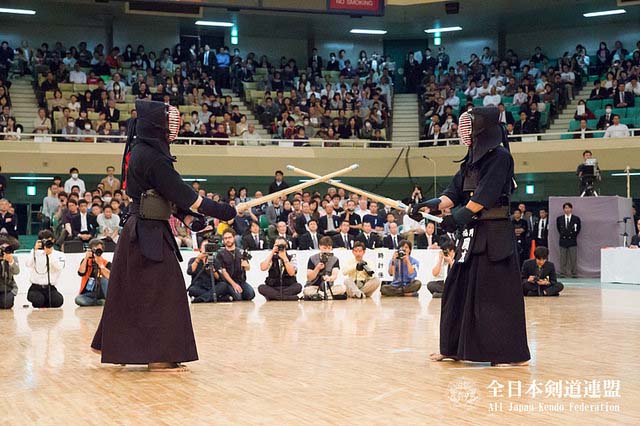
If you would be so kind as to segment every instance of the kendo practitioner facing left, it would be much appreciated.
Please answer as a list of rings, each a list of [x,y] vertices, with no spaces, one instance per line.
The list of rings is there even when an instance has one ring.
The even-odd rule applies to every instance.
[[[447,232],[458,232],[460,237],[454,264],[446,280],[443,293],[440,329],[440,353],[430,355],[433,362],[448,359],[464,361],[489,362],[496,366],[526,365],[530,357],[527,341],[524,302],[520,278],[519,263],[513,225],[509,218],[509,198],[514,189],[514,162],[509,150],[505,130],[499,121],[499,111],[496,107],[476,108],[460,116],[459,133],[462,142],[468,146],[468,152],[453,180],[440,198],[435,198],[414,206],[413,213],[417,213],[422,207],[428,207],[431,212],[456,207],[451,215],[443,217],[442,228]]]
[[[189,185],[185,184],[173,165],[176,159],[170,155],[169,144],[176,139],[180,125],[180,113],[176,108],[160,102],[137,100],[136,104],[137,118],[128,135],[123,161],[123,188],[133,201],[113,258],[109,289],[102,317],[91,346],[95,351],[101,353],[102,363],[127,364],[147,364],[150,371],[183,371],[187,369],[179,363],[198,360],[184,280],[179,263],[182,259],[168,222],[172,213],[196,232],[205,227],[203,215],[230,221],[236,214],[236,208],[201,197]]]

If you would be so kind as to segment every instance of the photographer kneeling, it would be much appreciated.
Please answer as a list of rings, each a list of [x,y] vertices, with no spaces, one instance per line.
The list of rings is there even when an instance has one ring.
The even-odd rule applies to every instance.
[[[529,259],[524,262],[521,273],[523,284],[523,292],[525,296],[559,296],[559,294],[564,288],[563,284],[557,281],[555,265],[547,260],[549,252],[548,248],[541,246],[534,249],[534,255],[535,259]]]
[[[202,303],[224,301],[232,301],[233,299],[226,290],[228,286],[227,282],[222,282],[220,276],[220,266],[216,257],[219,247],[219,242],[216,235],[213,239],[203,241],[200,248],[200,253],[195,257],[189,260],[186,273],[192,277],[190,285],[187,290],[189,296],[193,298],[192,303]]]
[[[340,300],[346,299],[346,287],[343,285],[338,285],[334,284],[339,274],[339,261],[337,257],[332,254],[333,241],[331,237],[325,236],[320,239],[319,244],[320,252],[310,257],[308,262],[307,271],[307,282],[303,292],[305,300],[322,300],[321,291],[323,292],[325,297],[328,297],[327,293],[331,294],[333,299]]]
[[[249,301],[255,297],[255,292],[252,286],[246,282],[246,271],[250,271],[250,256],[248,252],[244,252],[237,248],[235,240],[236,233],[231,229],[226,229],[222,235],[224,247],[218,253],[217,258],[221,268],[222,279],[226,285],[222,287],[222,291],[218,293],[219,297],[229,295],[236,301],[243,300]]]
[[[26,263],[27,268],[31,269],[30,276],[31,287],[28,289],[27,300],[32,303],[33,308],[40,308],[45,307],[56,308],[62,306],[64,299],[61,293],[59,293],[55,286],[65,265],[64,254],[53,249],[54,239],[53,233],[49,230],[41,230],[39,234],[33,250],[32,250]]]
[[[81,282],[80,291],[78,295],[75,299],[75,303],[79,306],[103,306],[105,302],[108,289],[108,285],[110,276],[111,262],[102,257],[104,250],[104,246],[102,240],[98,239],[94,239],[89,242],[89,247],[86,251],[85,255],[78,268],[78,275],[82,277]]]
[[[444,290],[444,284],[448,270],[453,266],[455,259],[455,246],[452,240],[445,236],[441,243],[441,252],[439,253],[439,257],[436,264],[432,269],[432,274],[436,279],[427,283],[427,288],[431,293],[433,298],[441,298]]]
[[[343,275],[345,275],[344,283],[348,297],[357,298],[364,298],[369,297],[377,290],[381,283],[380,279],[376,277],[374,272],[363,258],[366,251],[365,243],[356,240],[352,249],[353,259],[348,260],[342,270]]]
[[[302,287],[297,281],[296,277],[297,269],[292,256],[287,253],[288,242],[282,238],[276,238],[271,254],[259,265],[262,271],[268,271],[268,275],[264,284],[260,285],[258,288],[259,293],[263,295],[267,301],[276,300],[297,301]]]
[[[394,254],[389,266],[389,274],[394,278],[390,284],[386,284],[381,287],[381,294],[384,296],[412,296],[417,297],[418,291],[421,287],[421,282],[416,279],[417,275],[417,270],[419,263],[416,259],[411,257],[412,245],[409,241],[404,240],[399,242],[399,248]]]
[[[14,276],[19,274],[20,271],[18,263],[18,259],[13,256],[13,247],[7,243],[0,246],[0,309],[11,309],[14,304],[14,299],[17,294],[18,288],[14,278]]]

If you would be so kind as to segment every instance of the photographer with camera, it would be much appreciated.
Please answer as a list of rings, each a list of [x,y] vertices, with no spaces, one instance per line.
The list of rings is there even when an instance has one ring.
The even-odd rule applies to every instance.
[[[360,299],[369,297],[380,287],[381,283],[380,279],[374,275],[375,273],[363,258],[366,251],[366,245],[361,241],[356,241],[352,250],[353,258],[346,261],[343,267],[342,272],[345,277],[344,283],[348,297],[356,298]]]
[[[55,286],[65,264],[63,253],[54,250],[54,238],[53,233],[49,230],[41,230],[38,235],[38,239],[26,262],[26,266],[31,270],[30,275],[31,286],[28,290],[27,299],[35,309],[44,307],[55,308],[62,306],[64,299],[61,293],[59,293]]]
[[[382,285],[380,293],[384,296],[410,296],[417,297],[418,291],[421,287],[421,282],[416,279],[417,275],[417,270],[419,263],[416,259],[410,256],[412,249],[412,245],[410,241],[402,240],[399,245],[399,249],[394,253],[389,265],[389,274],[393,277],[393,281],[389,284]]]
[[[18,260],[13,254],[13,247],[8,244],[2,244],[0,247],[0,309],[11,309],[14,304],[14,299],[17,294],[18,288],[14,278],[20,272]]]
[[[260,267],[261,271],[268,271],[268,275],[264,283],[258,287],[258,292],[264,296],[267,301],[273,300],[294,301],[298,300],[298,295],[302,290],[302,285],[298,283],[296,278],[297,268],[295,258],[287,253],[288,244],[286,240],[281,238],[277,238],[271,251],[271,255],[261,262]]]
[[[432,298],[442,298],[442,294],[444,290],[444,283],[448,270],[453,266],[455,259],[455,246],[452,240],[447,237],[443,237],[441,241],[441,252],[439,253],[439,257],[435,265],[432,269],[432,274],[436,279],[427,283],[427,288],[432,295]]]
[[[307,266],[307,282],[304,288],[303,292],[305,300],[322,300],[323,298],[319,292],[324,292],[324,299],[329,298],[327,293],[331,294],[333,299],[346,299],[346,286],[334,284],[339,274],[340,267],[338,258],[332,253],[333,241],[331,237],[326,236],[321,238],[319,244],[320,252],[310,257]]]
[[[218,251],[217,258],[221,268],[222,279],[226,285],[218,295],[223,297],[229,294],[235,301],[244,300],[249,301],[255,297],[255,292],[252,286],[246,282],[246,271],[250,270],[249,260],[251,255],[246,251],[242,251],[236,247],[235,236],[236,238],[235,230],[228,228],[222,235],[224,247]]]
[[[104,250],[104,245],[101,239],[94,239],[89,242],[89,248],[85,251],[85,256],[82,260],[78,268],[78,275],[82,277],[81,282],[80,291],[78,295],[75,299],[75,303],[79,306],[103,306],[105,302],[107,293],[111,266],[111,262],[102,257]]]
[[[220,273],[220,266],[217,259],[217,254],[220,242],[218,236],[212,236],[211,239],[203,241],[200,248],[200,253],[195,257],[189,260],[186,273],[192,277],[190,285],[187,290],[189,296],[193,298],[191,303],[202,303],[232,300],[230,295],[225,293],[228,286],[225,282],[221,282]]]
[[[535,248],[534,255],[535,259],[529,259],[524,262],[521,273],[523,285],[523,291],[525,296],[558,296],[564,287],[563,284],[557,281],[555,266],[552,262],[548,261],[549,249],[543,246]]]

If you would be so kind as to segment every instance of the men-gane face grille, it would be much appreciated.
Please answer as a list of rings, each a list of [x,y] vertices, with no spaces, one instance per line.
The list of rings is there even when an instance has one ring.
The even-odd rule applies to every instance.
[[[179,110],[173,106],[168,106],[168,140],[171,144],[178,136],[179,131],[181,123],[181,118]]]
[[[467,112],[465,112],[460,115],[459,119],[458,132],[461,141],[467,146],[471,146],[472,142],[472,120],[471,115]]]

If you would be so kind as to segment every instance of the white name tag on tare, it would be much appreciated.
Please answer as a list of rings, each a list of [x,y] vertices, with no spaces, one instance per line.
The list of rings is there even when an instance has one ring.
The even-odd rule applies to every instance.
[[[474,235],[474,228],[468,230],[466,229],[462,232],[461,237],[462,241],[461,242],[458,262],[461,263],[465,262],[467,258],[469,253],[469,249],[471,241]]]

